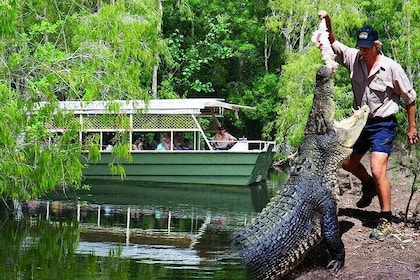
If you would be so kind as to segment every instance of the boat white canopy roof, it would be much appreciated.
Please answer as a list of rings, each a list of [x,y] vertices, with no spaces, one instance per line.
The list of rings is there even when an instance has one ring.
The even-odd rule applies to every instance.
[[[153,99],[148,101],[138,100],[124,100],[90,101],[60,101],[59,104],[60,109],[67,111],[73,111],[74,114],[109,114],[112,108],[115,106],[119,108],[119,112],[129,114],[139,112],[147,114],[165,114],[169,115],[180,114],[192,114],[197,115],[202,114],[209,110],[215,113],[223,114],[225,110],[239,111],[239,109],[255,109],[255,108],[247,106],[228,103],[223,100],[225,99],[211,98],[191,98],[189,99]],[[39,105],[42,106],[46,103],[42,101]]]

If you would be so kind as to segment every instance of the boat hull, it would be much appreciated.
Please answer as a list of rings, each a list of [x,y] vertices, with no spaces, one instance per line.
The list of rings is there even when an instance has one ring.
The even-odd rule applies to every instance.
[[[84,161],[87,165],[83,173],[86,179],[103,179],[166,183],[191,184],[220,185],[229,185],[244,186],[259,182],[266,179],[273,159],[273,145],[270,145],[266,151],[250,151],[242,152],[220,151],[174,151],[170,152],[150,151],[144,151],[132,153],[132,162],[127,162],[121,159],[117,159],[110,153],[102,153],[99,163],[91,163]],[[124,167],[125,177],[111,174],[109,165],[110,163],[122,165]]]

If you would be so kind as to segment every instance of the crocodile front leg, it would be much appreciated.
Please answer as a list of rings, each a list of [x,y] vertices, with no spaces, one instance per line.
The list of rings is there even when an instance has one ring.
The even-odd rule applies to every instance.
[[[338,218],[336,212],[336,201],[332,198],[332,194],[328,192],[324,194],[324,198],[322,202],[322,213],[321,223],[322,235],[327,244],[328,249],[330,252],[332,259],[326,268],[333,269],[335,273],[344,266],[345,260],[345,247],[340,235]]]

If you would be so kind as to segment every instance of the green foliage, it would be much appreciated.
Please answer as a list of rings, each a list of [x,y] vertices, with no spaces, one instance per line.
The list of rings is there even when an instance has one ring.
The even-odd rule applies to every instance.
[[[223,1],[175,0],[93,1],[77,0],[67,1],[45,0],[24,1],[8,0],[0,3],[0,75],[1,91],[8,92],[2,98],[1,109],[6,113],[1,118],[10,130],[2,129],[5,156],[0,163],[1,173],[18,176],[2,184],[2,194],[6,193],[4,189],[17,189],[21,185],[29,192],[28,182],[34,182],[46,190],[53,184],[42,182],[46,177],[61,184],[73,182],[72,176],[60,181],[58,177],[60,153],[47,145],[49,151],[42,154],[48,134],[42,126],[53,118],[48,110],[40,112],[28,121],[25,117],[33,102],[48,101],[53,106],[56,100],[149,99],[154,70],[158,65],[158,97],[163,98],[186,97],[220,97],[239,104],[254,106],[256,110],[244,111],[238,121],[232,114],[224,122],[238,127],[231,132],[253,138],[275,139],[292,148],[299,144],[303,136],[303,129],[311,104],[315,70],[321,63],[319,53],[309,40],[318,23],[317,10],[324,9],[330,13],[337,39],[350,46],[354,45],[356,30],[364,24],[370,24],[378,30],[385,54],[399,61],[406,70],[416,89],[420,87],[420,7],[417,0],[370,1],[360,0],[349,2],[344,0],[287,2],[280,0]],[[348,72],[341,68],[334,76],[337,120],[351,113],[352,96]],[[65,147],[70,159],[75,159],[78,152],[75,136],[65,133],[53,140]],[[24,174],[32,174],[37,160],[37,168],[51,160],[55,169],[51,174],[45,171],[38,181],[23,178]],[[97,140],[92,139],[89,156],[93,160],[100,160]],[[406,120],[404,107],[398,117],[401,126],[399,132],[401,140],[405,134]],[[16,148],[16,138],[24,133],[31,145],[22,145],[26,148]],[[79,174],[80,165],[67,165],[63,172]],[[126,120],[122,116],[112,120],[126,130]],[[122,148],[116,157],[126,158],[126,151]],[[13,168],[10,159],[17,159]],[[163,16],[158,5],[163,4]],[[65,116],[55,115],[56,121]]]
[[[275,135],[274,124],[277,114],[277,106],[278,100],[277,96],[279,80],[278,75],[270,73],[268,73],[261,77],[257,77],[252,85],[249,89],[245,89],[242,96],[233,95],[230,99],[232,102],[249,106],[253,106],[256,110],[242,110],[240,118],[234,122],[235,127],[242,129],[248,136],[261,137],[257,134],[252,134],[252,131],[246,131],[251,127],[263,127],[262,134],[263,139],[274,140],[272,135]],[[243,123],[244,118],[248,120],[247,123]],[[239,135],[241,131],[237,131],[238,135]],[[231,120],[232,124],[233,120]]]
[[[0,47],[5,51],[1,56],[7,67],[0,70],[14,85],[17,90],[35,101],[45,100],[55,95],[58,99],[83,99],[87,100],[106,99],[146,99],[149,95],[153,67],[159,62],[158,57],[165,58],[168,53],[165,42],[160,36],[159,31],[161,20],[156,1],[119,1],[115,4],[105,4],[110,1],[93,2],[77,1],[72,4],[65,1],[58,2],[51,0],[39,0],[37,1],[24,1],[15,6],[14,12],[24,15],[16,34],[0,41]]]
[[[279,91],[278,93],[280,101],[277,110],[277,120],[276,124],[277,132],[277,141],[288,146],[297,147],[303,139],[306,122],[311,106],[313,97],[313,93],[315,82],[315,75],[317,68],[321,65],[320,60],[320,52],[315,48],[311,48],[307,54],[303,55],[299,53],[289,53],[288,62],[283,68],[282,74],[279,81]]]
[[[74,117],[60,114],[54,115],[55,104],[47,104],[39,111],[32,111],[32,103],[25,102],[18,98],[18,93],[1,84],[0,89],[1,100],[0,105],[2,112],[0,120],[3,124],[0,128],[0,151],[2,155],[0,162],[0,196],[16,199],[30,199],[35,198],[59,186],[68,186],[81,187],[82,166],[79,160],[81,149],[77,132],[81,128],[67,120]],[[53,134],[47,130],[45,124],[54,122],[54,118],[59,122],[66,122],[69,129],[61,134]]]
[[[189,46],[185,49],[186,38],[181,34],[179,30],[175,30],[169,41],[169,47],[172,54],[172,58],[171,63],[167,65],[168,69],[172,69],[172,73],[170,73],[165,78],[174,90],[182,97],[196,93],[211,93],[215,91],[212,83],[208,82],[209,76],[202,75],[222,63],[232,57],[232,48],[224,42],[228,38],[229,28],[229,17],[221,15],[213,19],[208,18],[209,24],[207,33],[201,38],[197,38],[195,43]],[[222,75],[226,70],[220,69],[222,72],[215,72]],[[168,89],[163,88],[163,91],[168,91]]]
[[[65,121],[65,117],[60,114],[54,114],[56,100],[137,99],[148,99],[153,69],[168,53],[165,41],[160,37],[160,27],[162,18],[158,10],[158,2],[153,0],[131,1],[90,1],[78,0],[70,1],[36,0],[34,1],[7,1],[0,4],[3,25],[0,28],[0,76],[2,100],[1,109],[8,113],[1,117],[7,125],[1,131],[3,145],[1,151],[4,156],[0,163],[0,196],[23,199],[34,198],[58,186],[80,186],[82,167],[79,160],[81,148],[76,131],[81,128],[71,124],[63,134],[53,135],[44,128],[50,122]],[[89,157],[95,161],[100,160],[98,139],[91,139],[86,144],[90,145]],[[32,103],[45,101],[49,104],[39,111],[32,111]],[[115,119],[117,125],[127,129],[127,119],[122,116]],[[116,155],[127,158],[127,149],[120,150],[116,148]]]
[[[101,158],[101,154],[100,152],[101,148],[100,143],[100,134],[93,134],[86,137],[83,147],[84,150],[88,150],[88,158],[89,162],[95,163],[99,162]]]
[[[0,4],[0,38],[4,36],[6,36],[13,33],[18,15],[17,9],[18,1],[16,0],[7,0],[5,1],[1,1]]]
[[[82,18],[73,18],[79,22],[72,41],[72,48],[78,52],[84,63],[74,68],[71,78],[75,89],[87,89],[84,99],[88,100],[107,99],[147,99],[149,93],[153,68],[158,63],[156,54],[164,55],[167,51],[164,42],[160,39],[157,27],[160,23],[155,1],[136,1],[125,4],[103,6],[98,14],[88,15]],[[90,81],[96,81],[93,85]]]
[[[125,169],[120,165],[118,164],[110,163],[107,165],[109,165],[111,172],[114,175],[120,175],[122,181],[126,176]]]
[[[296,50],[303,51],[310,41],[312,32],[303,32],[308,30],[311,25],[311,21],[314,22],[315,18],[310,14],[312,10],[315,10],[316,2],[308,0],[298,1],[269,1],[269,6],[272,12],[266,18],[266,24],[267,28],[280,35],[281,35],[285,43],[285,48],[286,52]]]
[[[121,158],[125,160],[127,162],[132,162],[132,157],[130,151],[130,149],[131,145],[127,143],[128,137],[127,138],[123,138],[127,141],[121,140],[116,140],[126,144],[121,144],[119,143],[113,147],[112,152],[112,153],[116,158],[117,159]]]
[[[265,1],[223,1],[217,0],[210,3],[199,1],[180,1],[170,0],[164,2],[164,36],[169,39],[170,51],[172,55],[172,61],[164,66],[160,91],[166,94],[171,91],[182,97],[216,96],[226,98],[232,94],[241,96],[244,89],[248,88],[260,74],[264,74],[264,30],[263,21],[266,9]]]

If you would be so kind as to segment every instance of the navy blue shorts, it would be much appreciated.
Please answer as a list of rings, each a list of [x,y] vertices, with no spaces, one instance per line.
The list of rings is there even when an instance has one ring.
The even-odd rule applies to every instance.
[[[394,115],[390,117],[384,118],[375,119],[377,118],[368,119],[367,123],[362,132],[359,138],[355,144],[353,148],[353,153],[363,154],[370,150],[372,152],[381,152],[389,154],[391,153],[393,145],[393,141],[396,135],[397,120]]]

